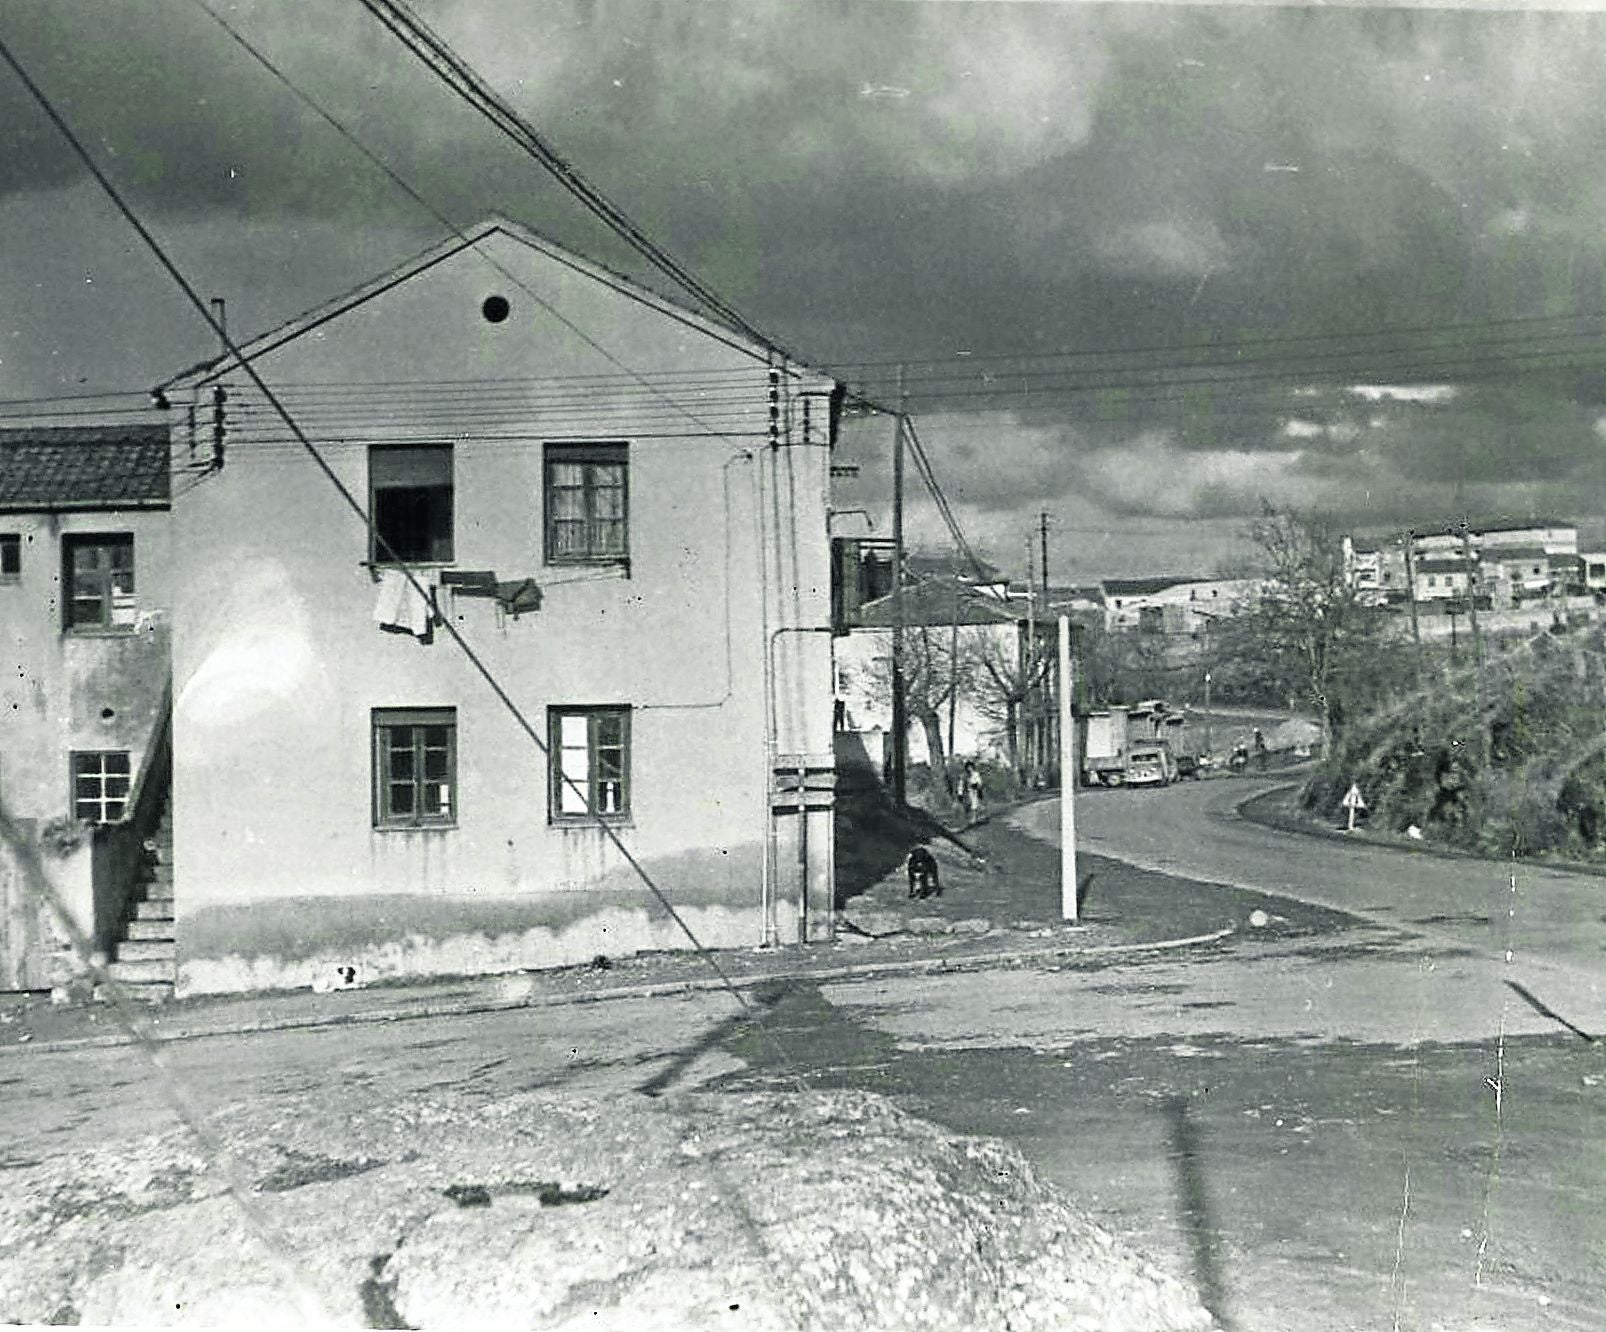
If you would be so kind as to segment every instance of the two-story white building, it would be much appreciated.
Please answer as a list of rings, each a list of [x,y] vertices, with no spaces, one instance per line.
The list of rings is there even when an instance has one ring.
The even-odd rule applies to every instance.
[[[240,348],[319,454],[316,460],[236,362],[224,356],[163,384],[179,451],[212,469],[175,510],[174,823],[180,990],[304,985],[347,965],[363,977],[501,971],[690,944],[682,923],[713,947],[828,938],[832,927],[832,663],[826,496],[840,395],[834,382],[509,222],[495,220]]]
[[[0,990],[37,990],[58,984],[77,968],[27,861],[37,852],[47,881],[94,949],[113,957],[125,931],[128,896],[140,869],[140,844],[162,815],[166,792],[165,746],[172,569],[168,427],[160,421],[149,424],[22,428],[0,432],[0,768]]]

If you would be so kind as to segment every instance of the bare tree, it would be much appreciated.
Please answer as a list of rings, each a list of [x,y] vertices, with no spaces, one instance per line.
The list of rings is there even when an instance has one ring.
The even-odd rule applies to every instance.
[[[945,786],[952,785],[947,760],[953,737],[945,736],[942,715],[955,693],[961,698],[970,695],[975,674],[974,638],[967,628],[962,628],[956,643],[949,626],[915,625],[905,629],[903,643],[903,666],[905,706],[908,716],[919,723],[925,736],[933,774],[940,774]],[[877,695],[891,700],[891,655],[877,658],[869,671]]]
[[[1040,645],[1030,645],[1023,630],[1013,636],[990,634],[978,637],[973,646],[974,674],[977,711],[1001,728],[1005,736],[1011,766],[1017,780],[1024,785],[1027,781],[1022,731],[1027,701],[1041,692],[1050,668],[1050,658]]]
[[[1279,509],[1264,501],[1261,513],[1245,533],[1256,548],[1258,572],[1263,582],[1258,599],[1231,622],[1230,651],[1253,661],[1258,672],[1282,681],[1290,697],[1307,699],[1320,720],[1324,758],[1330,752],[1333,736],[1345,723],[1351,704],[1368,692],[1368,684],[1391,670],[1385,661],[1402,648],[1386,613],[1361,601],[1345,572],[1340,527],[1326,516]]]

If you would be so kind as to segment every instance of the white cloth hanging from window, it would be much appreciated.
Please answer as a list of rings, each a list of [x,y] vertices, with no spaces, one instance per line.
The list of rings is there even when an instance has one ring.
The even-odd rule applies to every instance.
[[[374,610],[374,621],[383,628],[412,634],[422,639],[429,635],[433,609],[428,587],[422,592],[410,582],[405,572],[399,569],[378,570],[379,587]]]

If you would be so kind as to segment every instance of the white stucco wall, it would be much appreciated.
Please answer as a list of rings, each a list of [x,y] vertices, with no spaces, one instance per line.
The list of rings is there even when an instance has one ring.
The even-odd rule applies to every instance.
[[[416,275],[257,360],[349,490],[366,503],[368,443],[410,440],[454,443],[455,567],[540,583],[545,604],[514,621],[489,600],[441,594],[439,605],[543,738],[549,705],[623,705],[631,708],[631,816],[615,830],[706,944],[760,943],[768,824],[766,711],[775,713],[781,744],[830,754],[829,642],[823,634],[776,633],[828,624],[824,398],[813,404],[815,442],[802,440],[800,404],[785,411],[780,449],[766,435],[769,376],[764,363],[505,236]],[[182,988],[304,984],[322,967],[350,959],[371,975],[504,970],[688,942],[600,828],[549,821],[547,761],[442,629],[430,643],[377,628],[365,528],[237,374],[229,376],[226,465],[182,501],[175,648],[175,846]],[[542,445],[575,439],[628,445],[630,566],[547,566],[543,554]],[[457,826],[440,830],[378,830],[372,826],[370,709],[381,707],[455,707],[457,730]],[[796,938],[800,887],[784,855],[771,879],[776,933]],[[511,303],[507,321],[487,322],[480,303],[494,293]],[[774,699],[766,706],[765,660],[778,672]],[[814,838],[829,846],[829,813]]]

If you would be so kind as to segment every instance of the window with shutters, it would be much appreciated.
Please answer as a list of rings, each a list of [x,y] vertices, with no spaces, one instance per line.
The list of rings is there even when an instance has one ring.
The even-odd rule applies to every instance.
[[[370,513],[373,524],[369,559],[375,563],[450,563],[454,558],[454,513],[453,450],[451,445],[387,446],[369,447]]]
[[[628,477],[627,446],[621,443],[599,444],[546,444],[544,452],[544,497],[545,559],[552,564],[624,563],[628,561]]]
[[[626,818],[630,812],[630,709],[617,706],[600,707],[556,707],[548,710],[548,731],[551,763],[550,814],[555,822]]]
[[[373,709],[372,717],[374,825],[379,828],[449,827],[457,822],[456,750],[457,732],[455,708],[424,709]]]

